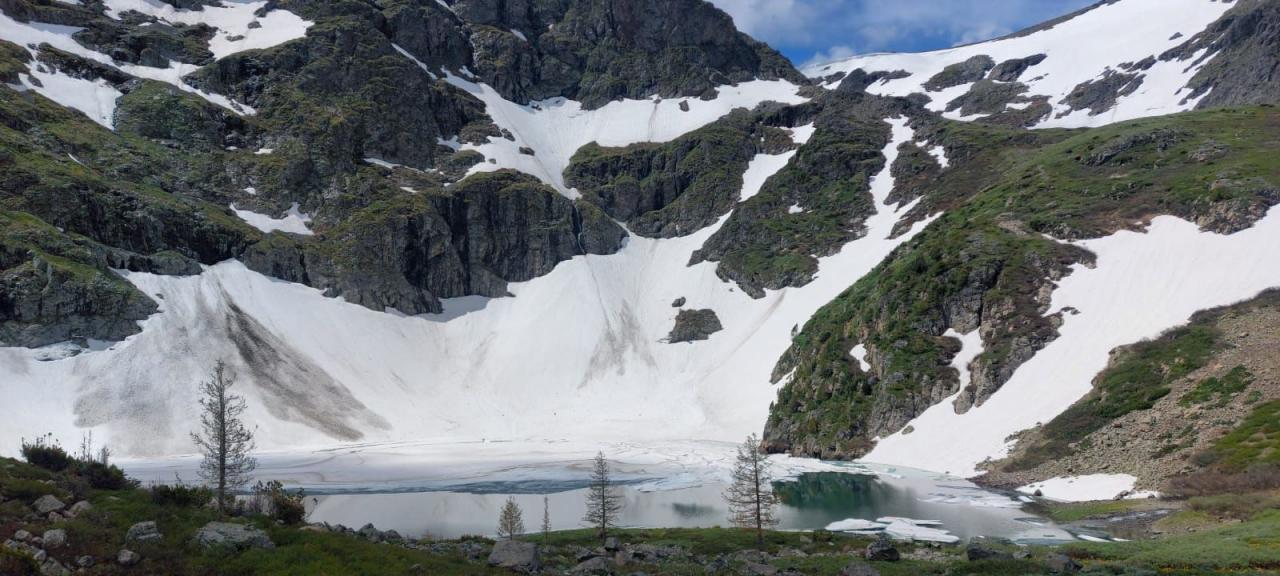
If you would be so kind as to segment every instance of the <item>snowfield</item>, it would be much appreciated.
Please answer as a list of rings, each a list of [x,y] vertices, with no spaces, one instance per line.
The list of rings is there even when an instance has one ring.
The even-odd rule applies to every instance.
[[[1075,502],[1105,500],[1112,500],[1131,493],[1138,478],[1127,474],[1096,474],[1076,477],[1059,477],[1018,487],[1017,491],[1029,495],[1038,493],[1041,497],[1051,500],[1063,502]]]
[[[87,427],[121,454],[161,456],[191,452],[187,433],[196,414],[195,383],[217,359],[226,359],[237,371],[250,405],[248,417],[259,429],[259,447],[266,450],[322,448],[345,442],[439,439],[457,443],[517,440],[619,442],[703,439],[737,442],[759,428],[777,391],[769,379],[774,363],[790,343],[790,332],[926,224],[892,240],[888,235],[909,208],[883,205],[894,184],[887,166],[870,185],[879,212],[868,220],[868,235],[821,262],[821,274],[808,286],[771,292],[757,301],[716,276],[713,263],[686,266],[690,256],[723,221],[682,239],[658,240],[633,237],[617,255],[575,257],[540,279],[511,285],[512,298],[469,297],[446,301],[443,315],[406,317],[371,310],[324,296],[319,290],[262,276],[231,260],[190,278],[124,272],[126,278],[159,302],[162,311],[144,322],[143,332],[105,350],[54,362],[39,362],[40,350],[0,349],[0,371],[15,376],[0,382],[0,397],[22,397],[29,410],[0,424],[1,450],[14,452],[19,438],[40,429],[71,440]],[[677,312],[670,302],[685,296],[688,309],[715,309],[725,328],[709,340],[688,344],[663,344]],[[753,162],[743,192],[753,192],[783,163],[762,155]],[[915,138],[903,119],[893,119],[893,141],[883,150],[892,164],[899,144]]]
[[[864,460],[941,471],[966,477],[978,475],[981,462],[1007,455],[1012,434],[1048,422],[1090,391],[1092,378],[1106,366],[1112,348],[1159,336],[1164,331],[1186,323],[1195,312],[1248,299],[1269,287],[1280,286],[1280,259],[1274,254],[1280,243],[1280,207],[1274,208],[1253,227],[1228,236],[1199,230],[1194,224],[1169,216],[1154,218],[1146,232],[1123,231],[1107,237],[1076,243],[1098,255],[1094,269],[1077,265],[1069,276],[1061,280],[1053,295],[1049,314],[1071,307],[1079,312],[1066,314],[1058,337],[1020,367],[1008,382],[980,406],[958,415],[948,400],[931,407],[910,423],[915,429],[909,436],[898,433],[882,439]]]
[[[1073,111],[1060,101],[1081,83],[1102,78],[1107,70],[1123,72],[1118,65],[1139,62],[1182,44],[1223,15],[1235,4],[1213,0],[1126,0],[1100,6],[1050,28],[1029,34],[927,53],[865,55],[807,68],[802,72],[815,79],[860,68],[868,72],[908,71],[911,76],[874,83],[867,91],[882,95],[903,96],[923,92],[931,98],[928,108],[943,113],[948,103],[970,91],[971,83],[929,93],[923,85],[947,66],[981,55],[989,56],[998,64],[1006,60],[1044,54],[1047,58],[1024,71],[1019,80],[1030,88],[1026,96],[1047,95],[1054,111],[1036,127],[1077,127],[1098,126],[1131,119],[1191,110],[1199,99],[1187,99],[1191,91],[1184,88],[1202,64],[1192,66],[1203,54],[1197,54],[1189,60],[1158,61],[1145,72],[1141,86],[1131,94],[1119,98],[1116,106],[1097,116],[1086,110]],[[958,109],[943,115],[954,119],[971,120],[978,116],[961,117]]]

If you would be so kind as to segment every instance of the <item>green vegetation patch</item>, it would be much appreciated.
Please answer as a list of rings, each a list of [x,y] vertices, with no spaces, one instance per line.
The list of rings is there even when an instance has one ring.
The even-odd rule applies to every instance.
[[[1256,405],[1252,412],[1239,427],[1217,441],[1210,451],[1217,467],[1229,472],[1239,472],[1256,465],[1280,464],[1280,399]]]
[[[1097,378],[1090,393],[1043,427],[1040,432],[1040,441],[1024,449],[1022,454],[1007,465],[1008,470],[1023,470],[1072,453],[1071,444],[1078,442],[1115,419],[1134,411],[1148,409],[1169,393],[1171,383],[1204,366],[1219,346],[1220,335],[1216,329],[1207,325],[1193,325],[1172,330],[1156,340],[1139,343],[1123,350]]]
[[[1196,387],[1184,394],[1179,400],[1179,404],[1184,407],[1196,404],[1204,404],[1215,400],[1218,405],[1224,405],[1236,394],[1245,390],[1254,380],[1254,376],[1245,366],[1237,366],[1222,377],[1210,377],[1198,383]]]

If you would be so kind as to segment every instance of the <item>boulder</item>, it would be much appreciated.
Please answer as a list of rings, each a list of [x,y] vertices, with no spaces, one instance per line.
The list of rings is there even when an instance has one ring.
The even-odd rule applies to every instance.
[[[72,505],[66,514],[73,518],[83,513],[91,511],[93,508],[92,504],[87,501],[82,500]]]
[[[370,523],[368,523],[359,530],[358,534],[362,537],[371,542],[376,542],[374,543],[382,542],[385,538],[383,533]]]
[[[40,566],[40,572],[42,576],[69,576],[72,572],[65,567],[59,562],[52,558],[46,558]]]
[[[195,536],[195,542],[204,548],[209,548],[226,546],[237,549],[254,548],[273,549],[275,546],[266,533],[256,528],[239,524],[215,521],[207,524],[198,531]]]
[[[616,567],[613,561],[606,557],[596,556],[581,562],[572,569],[572,574],[613,574]]]
[[[532,543],[513,540],[503,540],[496,543],[490,553],[488,560],[489,565],[513,570],[526,573],[537,571],[541,568],[540,551],[538,545]]]
[[[670,343],[692,342],[709,339],[710,335],[724,329],[715,311],[708,309],[693,310],[683,309],[678,312],[674,326],[666,339]]]
[[[767,564],[753,562],[749,562],[744,565],[745,574],[749,576],[776,576],[779,571],[777,568],[771,565]]]
[[[32,538],[32,534],[26,530],[22,530],[20,529],[14,533],[13,539],[19,542],[26,542]]]
[[[882,534],[866,548],[866,559],[872,561],[878,561],[895,562],[900,560],[901,556],[891,540],[886,536]]]
[[[1064,574],[1075,573],[1081,570],[1082,566],[1073,559],[1063,554],[1051,554],[1045,558],[1044,565],[1051,573],[1058,574]]]
[[[604,543],[604,549],[609,552],[615,552],[621,549],[620,541],[615,537],[607,537]]]
[[[1007,552],[985,547],[976,543],[971,543],[966,549],[966,556],[969,561],[994,560],[1013,560],[1013,555]]]
[[[145,521],[133,524],[126,533],[126,542],[146,542],[159,540],[163,538],[163,534],[158,529],[155,521]]]
[[[121,549],[117,555],[116,562],[122,566],[132,566],[137,564],[141,559],[140,555],[127,549]]]
[[[93,556],[83,555],[76,558],[76,563],[77,567],[84,568],[91,568],[95,563]]]
[[[44,516],[53,512],[57,512],[62,510],[66,507],[65,504],[52,495],[44,495],[35,501],[32,505],[37,514]]]
[[[44,532],[43,537],[43,546],[47,549],[56,549],[61,548],[67,545],[67,535],[65,529],[54,529]]]

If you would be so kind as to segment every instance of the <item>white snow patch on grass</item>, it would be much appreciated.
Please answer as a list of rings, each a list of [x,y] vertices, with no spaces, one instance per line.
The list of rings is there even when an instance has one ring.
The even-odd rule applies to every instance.
[[[793,142],[799,145],[802,145],[808,142],[816,131],[816,127],[814,123],[800,126],[789,129],[791,133]]]
[[[863,55],[831,63],[812,66],[803,71],[811,77],[817,78],[861,68],[869,72],[904,70],[912,75],[871,85],[867,91],[881,95],[906,96],[912,93],[927,93],[931,100],[927,106],[951,118],[969,120],[977,117],[960,118],[958,111],[944,112],[947,104],[971,89],[968,84],[928,93],[922,85],[947,66],[980,55],[988,55],[996,62],[1045,53],[1046,60],[1026,70],[1019,81],[1029,86],[1028,95],[1046,95],[1054,110],[1038,127],[1073,127],[1096,126],[1142,117],[1161,115],[1192,109],[1199,99],[1183,100],[1191,93],[1184,87],[1201,66],[1190,66],[1201,53],[1188,60],[1158,61],[1151,69],[1139,72],[1144,76],[1143,83],[1134,93],[1121,97],[1114,108],[1095,116],[1083,110],[1058,118],[1070,109],[1060,101],[1081,83],[1101,77],[1108,68],[1120,71],[1118,65],[1160,55],[1167,50],[1186,42],[1186,38],[1171,38],[1176,32],[1204,29],[1235,4],[1210,0],[1127,0],[1101,6],[1051,28],[1025,36],[1007,38],[927,53]]]
[[[975,329],[968,334],[963,335],[952,329],[948,329],[943,335],[960,340],[961,348],[953,358],[950,365],[957,370],[959,374],[960,389],[962,390],[970,384],[971,376],[970,363],[982,353],[984,349],[980,331]]]
[[[870,371],[870,366],[866,359],[868,352],[864,344],[859,344],[854,346],[850,351],[850,355],[858,361],[861,369],[865,372]]]
[[[109,83],[101,79],[93,81],[72,77],[62,73],[42,70],[43,66],[36,64],[31,67],[30,75],[22,74],[18,77],[24,86],[35,91],[62,106],[79,110],[95,122],[109,129],[113,128],[114,113],[117,99],[123,94]]]
[[[795,155],[797,151],[793,150],[780,154],[773,155],[763,154],[758,154],[751,160],[743,177],[744,185],[738,201],[745,201],[755,196],[762,188],[767,179],[785,167]]]
[[[1042,482],[1033,483],[1017,488],[1017,492],[1032,495],[1039,491],[1039,496],[1051,500],[1063,502],[1077,502],[1107,500],[1112,500],[1121,495],[1132,491],[1136,482],[1136,477],[1126,474],[1095,474],[1081,476],[1053,478]]]
[[[280,218],[274,218],[268,215],[245,210],[237,209],[234,204],[230,205],[231,210],[239,217],[247,223],[260,231],[267,233],[278,231],[302,235],[314,235],[307,225],[312,221],[309,216],[299,211],[299,204],[294,202],[284,216]],[[245,190],[251,194],[256,194],[256,191],[250,192],[251,188]]]
[[[1264,289],[1280,285],[1280,258],[1275,257],[1275,248],[1280,245],[1280,208],[1273,208],[1254,227],[1227,236],[1199,230],[1194,224],[1169,216],[1154,218],[1146,232],[1121,231],[1111,236],[1075,243],[1097,254],[1095,269],[1077,265],[1070,275],[1060,281],[1052,297],[1050,314],[1071,306],[1080,313],[1065,316],[1060,335],[1014,373],[1013,377],[984,403],[958,415],[949,401],[934,405],[910,423],[914,430],[909,436],[897,433],[881,440],[865,461],[933,469],[963,476],[977,476],[979,463],[1008,455],[1010,435],[1048,422],[1090,391],[1092,378],[1106,366],[1111,349],[1156,336],[1187,321],[1195,312],[1251,298]]]

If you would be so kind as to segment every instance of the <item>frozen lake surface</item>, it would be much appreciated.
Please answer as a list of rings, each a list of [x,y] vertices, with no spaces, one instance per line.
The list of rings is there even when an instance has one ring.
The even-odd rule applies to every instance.
[[[617,443],[600,445],[575,442],[421,442],[355,445],[304,452],[277,452],[259,454],[259,479],[276,479],[306,490],[310,521],[358,527],[370,523],[383,530],[393,529],[406,536],[453,538],[467,534],[493,534],[502,503],[512,495],[524,510],[527,528],[540,525],[545,495],[554,529],[580,528],[591,457],[600,449],[608,456],[626,505],[619,524],[630,527],[707,527],[727,525],[727,508],[721,496],[736,449],[731,443],[684,441],[637,444]],[[1071,533],[1022,510],[1023,497],[985,490],[968,481],[923,471],[861,463],[831,462],[775,456],[771,460],[780,502],[778,528],[786,530],[838,529],[841,523],[887,531],[895,536],[946,541],[985,537],[1006,538],[1022,542],[1058,542],[1076,539]],[[193,456],[158,460],[122,461],[130,474],[146,483],[194,479],[198,460]]]

